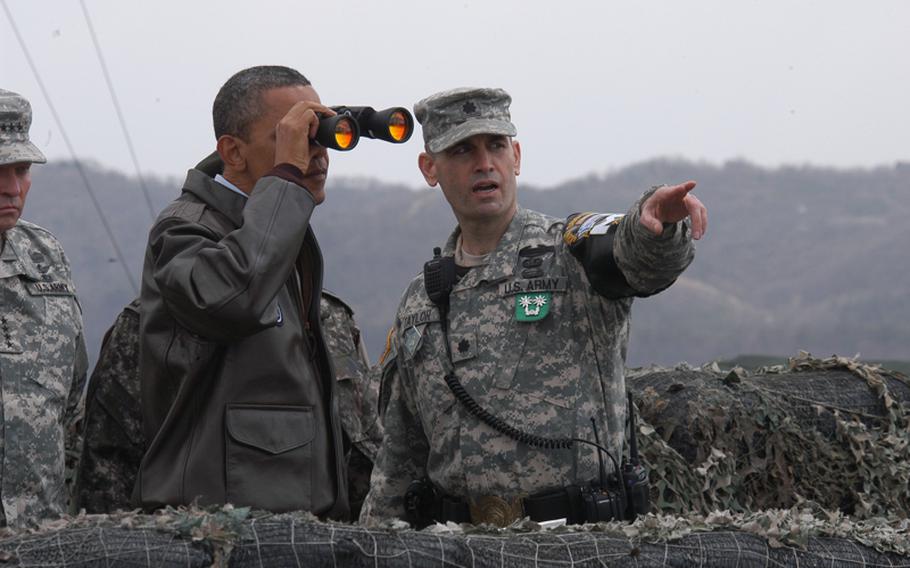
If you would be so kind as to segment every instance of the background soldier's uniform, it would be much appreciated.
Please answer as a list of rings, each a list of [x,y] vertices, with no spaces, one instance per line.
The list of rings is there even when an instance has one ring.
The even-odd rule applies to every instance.
[[[350,444],[347,453],[349,499],[353,519],[358,514],[369,489],[370,477],[382,435],[378,417],[378,382],[371,380],[370,365],[365,346],[353,317],[353,310],[337,296],[323,289],[320,312],[322,326],[327,348],[332,359],[336,377],[336,393],[342,428]]]
[[[371,487],[361,519],[404,516],[404,496],[410,482],[426,476],[444,494],[476,502],[488,495],[508,500],[571,484],[585,484],[598,477],[597,452],[586,444],[558,450],[536,449],[501,434],[466,411],[443,380],[451,370],[478,404],[514,427],[538,436],[594,440],[591,419],[596,419],[601,440],[619,460],[623,440],[626,398],[623,373],[632,296],[645,296],[667,288],[691,261],[694,254],[687,222],[666,226],[662,236],[655,236],[639,223],[640,207],[650,191],[626,215],[578,214],[565,221],[520,208],[485,265],[472,268],[452,289],[448,322],[449,361],[438,308],[428,299],[422,274],[412,281],[398,309],[389,355],[384,358],[382,397],[390,399],[382,421],[386,434],[376,462]],[[453,256],[459,230],[455,229],[442,255]]]
[[[5,233],[6,241],[0,256],[0,382],[2,388],[0,451],[2,458],[0,488],[3,522],[10,526],[19,527],[66,512],[68,492],[63,479],[71,479],[81,447],[80,423],[87,363],[81,308],[76,299],[69,264],[61,246],[51,233],[33,224],[21,220]]]
[[[85,438],[75,494],[77,507],[85,509],[89,513],[107,513],[117,510],[128,510],[132,508],[131,497],[139,467],[145,448],[141,402],[141,385],[138,372],[139,360],[139,300],[136,299],[124,308],[105,335],[97,362],[90,378],[86,398]]]

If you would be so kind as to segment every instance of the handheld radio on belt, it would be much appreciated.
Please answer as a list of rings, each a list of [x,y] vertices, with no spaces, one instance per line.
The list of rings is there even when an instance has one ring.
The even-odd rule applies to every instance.
[[[634,411],[631,394],[629,394],[630,456],[620,467],[613,455],[600,444],[596,423],[592,417],[595,441],[578,438],[549,438],[525,432],[512,426],[482,407],[475,401],[458,380],[453,371],[445,376],[445,382],[459,402],[471,414],[495,430],[511,438],[537,448],[548,449],[565,449],[579,442],[597,447],[601,473],[599,484],[567,487],[554,493],[526,498],[523,509],[533,518],[547,515],[546,509],[568,508],[571,512],[565,515],[570,523],[598,522],[616,520],[633,520],[637,515],[649,512],[649,495],[648,472],[639,462]],[[429,479],[413,480],[405,496],[405,508],[410,521],[419,526],[425,526],[433,521],[471,522],[466,512],[458,508],[459,499],[441,495]],[[433,259],[424,264],[424,281],[426,293],[438,308],[447,352],[449,348],[447,322],[450,293],[456,281],[454,257],[441,257],[441,250],[436,246]],[[606,476],[603,459],[605,453],[613,463],[615,475]],[[568,501],[567,507],[551,506],[559,497]]]

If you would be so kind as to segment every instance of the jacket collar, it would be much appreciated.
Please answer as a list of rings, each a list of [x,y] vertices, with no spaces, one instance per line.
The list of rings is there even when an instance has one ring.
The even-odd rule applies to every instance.
[[[29,249],[28,237],[15,225],[5,233],[6,242],[0,255],[0,278],[24,275],[31,280],[38,281],[42,279],[42,275],[27,254]]]
[[[192,194],[208,206],[226,216],[238,227],[242,225],[243,219],[242,212],[247,200],[247,198],[236,193],[219,183],[215,181],[213,177],[198,169],[190,169],[182,191]]]

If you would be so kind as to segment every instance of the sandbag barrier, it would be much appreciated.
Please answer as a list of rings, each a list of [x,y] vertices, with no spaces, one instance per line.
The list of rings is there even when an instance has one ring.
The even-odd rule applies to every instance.
[[[169,567],[201,568],[213,565],[213,556],[210,545],[203,541],[193,541],[170,532],[156,529],[132,529],[102,526],[88,528],[64,528],[32,534],[21,535],[0,540],[0,566],[43,567],[86,567],[90,566],[127,568],[160,566]]]
[[[173,511],[153,516],[126,513],[76,518],[55,523],[55,528],[0,540],[0,561],[9,566],[48,567],[228,566],[237,568],[298,566],[387,568],[432,566],[451,567],[571,567],[634,566],[639,568],[809,566],[841,567],[910,567],[910,558],[893,551],[910,552],[907,523],[856,524],[845,517],[817,517],[809,510],[776,511],[743,515],[723,514],[683,517],[650,515],[631,524],[608,523],[543,531],[529,520],[506,529],[449,525],[414,531],[398,524],[375,528],[317,521],[309,514],[266,515],[242,510],[215,511],[194,509]]]
[[[508,531],[503,534],[464,533],[444,529],[416,531],[377,530],[353,526],[330,525],[286,519],[252,524],[253,536],[246,538],[234,548],[229,566],[239,568],[268,566],[359,567],[393,568],[422,566],[518,568],[632,566],[643,568],[665,568],[673,566],[708,568],[787,566],[848,566],[885,567],[910,566],[910,560],[891,553],[882,553],[844,538],[808,537],[803,547],[783,546],[771,547],[764,537],[730,530],[689,534],[670,542],[657,543],[635,542],[617,528],[583,531]]]
[[[39,531],[22,534],[0,529],[0,566],[372,566],[563,566],[709,567],[714,566],[890,566],[910,568],[910,415],[910,382],[905,376],[844,358],[815,359],[803,353],[784,366],[724,373],[715,364],[700,368],[648,369],[630,373],[627,379],[643,418],[638,426],[641,455],[651,473],[653,514],[629,524],[609,523],[544,531],[528,520],[506,529],[449,525],[414,531],[399,521],[376,527],[320,522],[307,513],[275,515],[227,506],[220,509],[166,509],[151,515],[123,512],[110,515],[84,515],[45,524]]]

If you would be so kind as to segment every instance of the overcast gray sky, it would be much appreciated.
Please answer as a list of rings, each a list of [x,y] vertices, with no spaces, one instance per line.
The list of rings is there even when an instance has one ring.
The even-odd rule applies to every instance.
[[[513,95],[512,113],[523,147],[522,181],[544,186],[663,155],[719,163],[738,156],[762,165],[811,164],[845,167],[881,165],[907,159],[910,142],[910,32],[910,1],[595,1],[454,1],[411,0],[307,2],[84,0],[144,173],[177,176],[214,148],[210,103],[221,84],[238,69],[257,64],[286,64],[307,74],[326,104],[406,106],[433,92],[458,86],[499,86]],[[78,156],[127,173],[135,173],[79,0],[1,0],[13,16]],[[32,138],[52,160],[70,156],[16,37],[6,11],[0,9],[0,87],[26,94],[36,110]],[[332,153],[332,176],[369,176],[417,187],[424,186],[415,164],[422,145],[419,132],[403,147],[365,140],[352,153]]]

